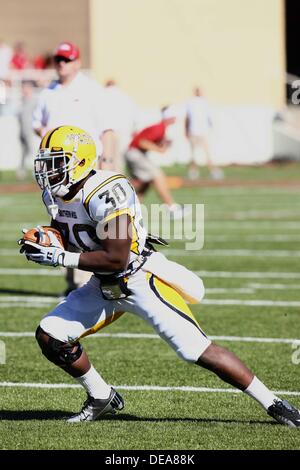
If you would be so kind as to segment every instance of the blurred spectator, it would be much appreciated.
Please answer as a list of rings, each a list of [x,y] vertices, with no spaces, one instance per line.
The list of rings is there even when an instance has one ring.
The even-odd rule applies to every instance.
[[[17,171],[17,179],[21,180],[25,179],[26,175],[26,161],[27,157],[31,157],[34,153],[34,133],[32,127],[32,119],[33,111],[36,105],[37,97],[35,90],[36,90],[36,85],[34,81],[28,80],[23,80],[21,86],[21,105],[19,115],[18,114],[20,129],[20,138],[22,149],[22,153],[21,162],[20,166]]]
[[[46,61],[45,56],[41,55],[37,55],[33,60],[33,66],[35,69],[39,69],[39,70],[47,68],[46,67]]]
[[[11,47],[7,45],[4,41],[0,39],[0,80],[3,80],[7,79],[11,61],[13,53]]]
[[[168,127],[175,122],[175,117],[171,117],[165,118],[163,116],[161,122],[143,129],[134,136],[126,153],[126,159],[132,179],[132,183],[140,199],[145,194],[151,183],[161,199],[166,205],[169,212],[173,218],[183,217],[184,213],[183,207],[175,202],[168,187],[166,178],[162,170],[151,161],[148,155],[149,152],[157,152],[163,154],[168,148],[170,143],[166,138],[166,132]]]
[[[105,89],[108,100],[108,104],[112,114],[114,125],[114,129],[116,133],[115,162],[115,170],[122,173],[124,170],[125,154],[134,132],[136,129],[140,111],[133,99],[125,93],[119,88],[114,80],[108,80],[105,84]]]
[[[197,179],[199,175],[199,169],[197,159],[202,149],[205,153],[206,157],[206,163],[213,179],[223,179],[223,173],[221,169],[216,166],[213,162],[209,140],[209,136],[212,124],[209,107],[207,99],[203,95],[202,91],[199,87],[195,87],[192,97],[187,101],[186,114],[186,135],[190,143],[191,155],[191,159],[188,170],[188,175],[190,179]]]
[[[23,70],[30,67],[30,61],[27,54],[24,43],[20,42],[19,42],[15,44],[14,49],[13,55],[11,61],[11,68],[19,70]]]
[[[33,58],[33,67],[40,70],[49,68],[53,66],[52,54],[40,54]]]
[[[2,87],[1,94],[2,94],[0,104],[0,116],[17,116],[19,111],[20,103],[20,96],[19,89],[13,85],[11,80],[6,80],[2,82],[3,89]]]

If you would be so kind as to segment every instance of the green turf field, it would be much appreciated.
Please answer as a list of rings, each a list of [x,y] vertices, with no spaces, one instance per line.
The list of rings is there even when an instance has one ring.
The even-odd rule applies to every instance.
[[[65,289],[65,282],[58,270],[34,265],[18,254],[16,242],[22,228],[48,222],[39,193],[23,194],[6,193],[0,195],[0,340],[4,341],[6,350],[6,364],[0,364],[0,449],[288,449],[300,449],[300,432],[277,424],[249,397],[233,392],[231,388],[207,371],[180,361],[169,347],[153,335],[150,327],[129,313],[97,335],[82,341],[96,367],[107,381],[121,391],[127,406],[119,415],[96,422],[73,425],[66,424],[63,419],[79,409],[86,394],[66,375],[43,358],[35,342],[33,334],[41,316],[57,303],[57,296]],[[240,186],[188,188],[175,191],[177,200],[183,203],[205,203],[205,247],[199,252],[187,252],[182,241],[174,241],[166,251],[172,259],[182,263],[202,276],[206,287],[205,303],[191,307],[203,329],[219,343],[237,353],[271,389],[283,391],[282,395],[300,408],[300,366],[292,362],[300,362],[300,347],[293,349],[293,339],[300,338],[300,295],[299,291],[300,231],[300,166],[264,168],[234,168],[225,170],[226,178],[240,178]],[[247,187],[247,179],[279,181],[277,186]],[[299,180],[299,186],[281,186],[280,181]],[[12,175],[2,175],[2,183],[13,181]],[[158,202],[153,193],[149,193],[146,202]]]

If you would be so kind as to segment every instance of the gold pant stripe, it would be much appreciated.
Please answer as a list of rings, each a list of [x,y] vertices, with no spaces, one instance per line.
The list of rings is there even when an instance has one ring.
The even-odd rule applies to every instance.
[[[89,329],[81,335],[80,336],[77,340],[83,339],[82,338],[95,333],[100,330],[104,328],[118,319],[126,312],[114,312],[113,315],[101,321]]]
[[[178,314],[194,325],[204,336],[206,336],[186,303],[179,293],[172,287],[166,283],[162,280],[150,273],[149,280],[149,284],[151,289],[160,300],[166,305]]]

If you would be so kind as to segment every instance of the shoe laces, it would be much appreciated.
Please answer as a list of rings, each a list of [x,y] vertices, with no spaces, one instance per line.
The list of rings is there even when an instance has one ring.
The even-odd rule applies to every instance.
[[[288,401],[284,400],[274,400],[274,407],[280,412],[284,411],[290,415],[295,418],[300,418],[300,415],[299,410],[292,406]]]

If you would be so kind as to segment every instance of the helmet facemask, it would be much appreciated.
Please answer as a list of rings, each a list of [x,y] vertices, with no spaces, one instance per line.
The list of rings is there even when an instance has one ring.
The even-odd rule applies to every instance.
[[[51,193],[52,196],[63,196],[67,194],[71,185],[75,183],[72,178],[72,172],[80,163],[79,159],[76,156],[75,152],[71,155],[61,150],[54,151],[49,149],[41,149],[34,163],[36,180],[42,190],[46,190]]]
[[[66,157],[63,151],[52,152],[48,149],[41,149],[37,157],[34,162],[35,177],[37,182],[42,190],[47,190],[54,195],[64,182],[66,181],[67,173],[65,169],[67,165]]]

